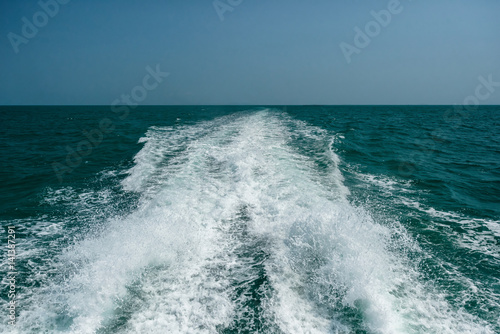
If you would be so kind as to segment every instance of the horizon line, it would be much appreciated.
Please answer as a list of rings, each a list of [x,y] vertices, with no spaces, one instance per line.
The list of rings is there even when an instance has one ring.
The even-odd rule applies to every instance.
[[[146,105],[138,105],[134,107],[176,107],[209,106],[220,107],[229,106],[240,106],[257,107],[294,106],[468,106],[470,105],[458,104],[148,104]],[[77,104],[0,104],[0,107],[87,107],[91,106],[106,107],[111,107],[111,104]],[[476,105],[473,107],[500,106],[500,104],[482,104],[480,105]],[[125,106],[127,105],[121,104],[115,106]]]

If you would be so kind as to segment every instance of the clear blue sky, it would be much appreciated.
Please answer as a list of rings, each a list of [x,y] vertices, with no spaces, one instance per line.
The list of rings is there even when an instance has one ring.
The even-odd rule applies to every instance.
[[[171,73],[156,88],[149,91],[141,104],[447,104],[460,103],[475,91],[480,82],[477,77],[492,75],[494,82],[500,82],[500,0],[400,0],[400,13],[391,15],[391,22],[372,38],[370,44],[352,56],[349,64],[339,45],[343,42],[354,45],[355,27],[365,28],[366,24],[374,19],[369,12],[387,9],[389,1],[355,0],[336,1],[330,0],[221,0],[233,9],[222,14],[222,21],[211,0],[120,1],[116,0],[71,0],[43,25],[43,15],[35,15],[41,8],[36,0],[1,1],[0,41],[0,104],[109,104],[143,83],[147,66]],[[22,37],[23,17],[32,23],[34,14],[41,26],[35,36],[18,45],[17,54],[9,37],[9,32]],[[500,87],[496,87],[482,104],[500,104]]]

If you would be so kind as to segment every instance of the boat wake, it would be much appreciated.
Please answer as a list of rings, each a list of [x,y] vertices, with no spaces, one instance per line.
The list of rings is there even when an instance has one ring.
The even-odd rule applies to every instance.
[[[352,204],[338,166],[341,162],[335,152],[336,135],[291,118],[278,111],[264,110],[256,112],[236,114],[192,125],[150,128],[141,140],[144,146],[134,159],[135,163],[121,183],[123,191],[137,193],[139,202],[127,214],[109,218],[99,235],[92,234],[68,247],[53,260],[53,269],[59,272],[59,278],[47,286],[35,288],[20,308],[17,332],[128,333],[352,333],[494,333],[487,325],[464,310],[451,307],[444,294],[422,279],[417,264],[426,255],[398,222],[375,221],[368,209]]]

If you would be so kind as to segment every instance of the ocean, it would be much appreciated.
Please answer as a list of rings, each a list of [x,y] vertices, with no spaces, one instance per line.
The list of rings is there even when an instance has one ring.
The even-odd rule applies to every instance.
[[[487,106],[465,109],[453,106],[141,106],[135,108],[98,106],[0,106],[1,131],[0,191],[2,305],[0,333],[357,333],[468,333],[500,333],[500,106]]]

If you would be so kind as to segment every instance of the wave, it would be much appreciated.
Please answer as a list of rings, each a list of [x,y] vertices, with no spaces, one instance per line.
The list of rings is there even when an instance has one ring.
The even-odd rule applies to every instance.
[[[235,114],[187,126],[151,127],[140,141],[144,146],[134,159],[134,164],[121,183],[123,191],[138,193],[138,203],[126,214],[109,218],[104,229],[71,244],[54,261],[60,276],[45,286],[35,288],[21,308],[16,329],[19,333],[37,332],[106,333],[222,333],[251,332],[274,333],[350,333],[360,331],[375,333],[494,333],[482,320],[448,304],[446,294],[422,279],[417,262],[426,256],[400,223],[376,221],[367,209],[351,203],[339,166],[341,161],[334,151],[336,136],[322,129],[294,120],[284,113],[270,110]],[[75,196],[71,191],[62,191],[46,201],[58,201],[60,196]]]

